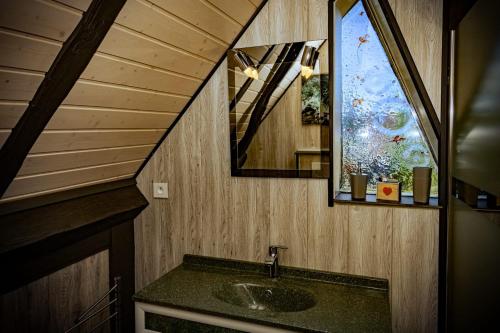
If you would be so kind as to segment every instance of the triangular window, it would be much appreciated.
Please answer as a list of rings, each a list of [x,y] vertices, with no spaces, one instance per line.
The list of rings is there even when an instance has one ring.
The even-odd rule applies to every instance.
[[[376,181],[379,175],[397,179],[403,183],[402,194],[412,194],[412,169],[416,166],[427,166],[433,168],[431,195],[436,196],[438,187],[436,162],[425,134],[420,125],[419,117],[415,111],[416,107],[409,101],[409,95],[394,70],[393,66],[362,2],[358,1],[345,15],[341,21],[341,67],[342,104],[341,108],[342,170],[340,177],[340,190],[350,192],[349,174],[357,168],[358,162],[362,163],[363,171],[369,175],[368,193],[374,193],[376,189]]]

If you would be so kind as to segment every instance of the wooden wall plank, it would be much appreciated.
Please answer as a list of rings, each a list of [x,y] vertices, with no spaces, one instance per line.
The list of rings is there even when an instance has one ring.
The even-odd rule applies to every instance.
[[[321,0],[308,0],[307,5],[308,5],[307,36],[307,40],[313,40],[328,39],[328,15],[324,15],[323,13],[328,13],[328,2]]]
[[[50,130],[57,129],[163,129],[168,128],[178,115],[175,113],[141,111],[107,108],[63,105],[49,122],[46,129]],[[15,126],[15,125],[28,105],[24,102],[10,101],[0,101],[0,128],[9,129]]]
[[[66,330],[74,325],[74,320],[80,315],[101,296],[104,295],[109,288],[109,260],[108,251],[106,250],[67,267],[48,276],[49,308],[49,331],[54,332],[60,332]],[[81,330],[90,330],[108,315],[108,311],[105,311],[82,326]]]
[[[29,103],[25,102],[13,101],[4,100],[0,100],[0,129],[11,129],[16,125],[18,120],[26,109]]]
[[[282,252],[281,259],[281,263],[292,266],[307,267],[307,254],[308,250],[307,237],[307,203],[308,201],[307,182],[293,179],[270,179],[270,200],[271,204],[270,209],[271,222],[270,227],[270,243],[274,244],[287,246],[288,250]],[[291,201],[295,204],[290,205]]]
[[[307,40],[308,29],[307,20],[302,16],[308,14],[307,0],[274,0],[269,2],[269,20],[270,40],[270,44],[276,44],[281,43]],[[278,16],[281,19],[277,19]]]
[[[61,47],[61,43],[44,38],[10,30],[4,29],[0,29],[0,48],[2,51],[0,54],[0,64],[7,67],[20,68],[46,72],[54,60]]]
[[[170,94],[138,88],[132,88],[113,84],[101,83],[87,80],[79,79],[69,94],[62,103],[64,104],[90,106],[101,106],[106,107],[156,111],[180,112],[189,99],[188,96]]]
[[[81,11],[86,11],[92,1],[93,0],[59,0],[57,1],[65,4],[68,6],[72,7]]]
[[[325,199],[325,193],[327,193],[327,180],[316,180],[307,181],[308,192],[307,196],[308,228],[308,246],[307,250],[308,262],[308,268],[347,273],[348,249],[349,215],[350,207],[346,205],[336,205],[333,209],[328,207],[328,203]]]
[[[181,201],[175,205],[173,209],[179,211],[179,219],[185,222],[184,231],[184,235],[186,242],[185,253],[196,254],[203,254],[203,247],[202,206],[202,200],[206,200],[199,191],[203,183],[202,174],[201,146],[200,125],[201,112],[192,112],[186,117],[186,121],[178,128],[176,141],[180,145],[174,145],[171,149],[172,156],[184,156],[180,159],[174,158],[173,168],[173,172],[178,169],[189,170],[178,182],[171,178],[170,180],[177,184],[174,188]],[[192,105],[192,110],[200,110],[205,107],[201,103],[201,99],[197,99]]]
[[[202,57],[215,63],[219,60],[220,56],[227,49],[228,43],[223,42],[186,23],[159,7],[143,0],[132,0],[127,2],[115,22],[146,35],[193,54],[202,56]],[[144,24],[145,17],[156,24]],[[253,13],[253,10],[243,9],[244,12]]]
[[[230,207],[226,205],[220,205],[219,202],[231,202],[230,193],[230,160],[224,142],[229,136],[229,128],[223,120],[227,119],[228,99],[228,88],[224,73],[217,71],[210,80],[207,86],[199,95],[201,105],[205,108],[206,112],[201,113],[200,126],[200,133],[210,133],[211,135],[204,136],[201,151],[201,175],[203,190],[201,194],[202,223],[203,239],[203,254],[215,256],[230,256],[230,236],[229,232],[230,214]]]
[[[394,230],[392,254],[391,299],[391,306],[393,317],[393,331],[398,332],[437,332],[437,306],[438,268],[438,246],[439,218],[437,210],[403,208],[394,210],[393,215],[394,222],[393,226]]]
[[[178,74],[160,69],[155,67],[100,53],[96,53],[80,78],[108,83],[114,83],[134,87],[170,93],[185,95],[192,95],[201,83],[200,79]]]
[[[231,240],[231,249],[230,258],[241,260],[263,262],[267,255],[268,248],[270,244],[270,191],[270,180],[265,178],[261,179],[243,178],[231,178],[231,222],[230,226]]]
[[[136,223],[135,230],[136,244],[138,244],[138,240],[142,239],[146,240],[145,246],[136,250],[136,263],[144,269],[145,274],[136,283],[137,288],[151,282],[158,276],[174,268],[181,263],[186,247],[184,234],[185,226],[185,221],[177,218],[156,220],[152,217],[159,214],[166,217],[168,212],[172,213],[176,212],[172,200],[166,200],[154,199],[152,196],[152,184],[149,180],[153,179],[160,182],[168,182],[172,184],[170,180],[172,170],[168,169],[162,168],[163,163],[167,161],[171,162],[170,157],[169,147],[161,147],[162,153],[161,157],[154,159],[153,167],[145,169],[145,176],[147,180],[138,186],[151,204],[145,209],[146,213],[138,225]],[[177,189],[170,186],[169,191],[169,197],[177,196]],[[149,239],[149,235],[155,235]]]
[[[252,3],[253,3],[255,7],[257,7],[261,4],[263,0],[248,0]]]
[[[110,30],[98,49],[100,52],[117,56],[161,68],[165,70],[170,70],[182,74],[186,74],[203,80],[213,67],[213,63],[201,58],[196,57],[162,42],[148,37],[121,26],[114,25]]]
[[[66,170],[84,167],[121,162],[144,159],[155,145],[145,145],[143,146],[121,147],[113,148],[95,149],[79,151],[63,152],[54,153],[34,154],[28,155],[19,172],[18,176],[30,175],[40,173],[44,173],[54,171]]]
[[[155,144],[163,133],[163,130],[122,130],[106,131],[102,130],[96,131],[44,131],[40,136],[30,152],[31,154],[38,153],[76,150],[104,148],[111,147],[119,147],[135,145],[140,145]]]
[[[248,0],[235,1],[231,0],[207,0],[212,4],[218,8],[226,14],[231,17],[243,26],[250,18],[256,7],[253,3]]]
[[[48,328],[50,315],[46,303],[49,298],[48,285],[48,277],[44,277],[33,282],[28,285],[8,293],[0,296],[0,324],[3,330],[7,332],[33,332],[40,331],[41,328]]]
[[[395,208],[363,206],[351,206],[349,209],[349,224],[348,259],[347,272],[353,274],[371,276],[389,279],[391,274],[392,232],[392,226],[393,222],[392,215]]]
[[[22,195],[29,193],[45,191],[94,181],[102,179],[107,179],[113,177],[131,175],[136,170],[143,160],[136,160],[134,161],[122,162],[82,168],[63,171],[59,171],[41,174],[17,177],[13,181],[5,193],[4,198]]]
[[[49,130],[58,129],[148,129],[164,129],[169,127],[178,115],[178,113],[154,112],[103,108],[63,105],[58,110],[45,129]]]
[[[34,332],[63,332],[72,326],[74,320],[88,307],[107,291],[109,287],[108,282],[108,251],[106,250],[60,270],[18,289],[0,296],[0,325],[3,331],[23,333]],[[86,331],[90,329],[106,316],[106,312],[81,327]]]
[[[154,4],[166,10],[185,21],[190,23],[212,35],[217,37],[229,44],[230,44],[241,29],[241,25],[231,19],[221,11],[216,9],[207,2],[200,0],[149,0]]]
[[[43,73],[24,70],[4,68],[0,68],[0,99],[17,100],[25,101],[30,100],[34,95],[44,77]]]
[[[239,48],[254,46],[267,45],[272,44],[270,43],[269,18],[269,3],[267,3],[261,10],[259,14],[250,25],[248,29],[238,41],[234,47]]]
[[[441,61],[436,60],[441,59],[442,47],[442,29],[443,7],[443,0],[428,1],[402,0],[396,0],[391,6],[404,37],[430,98],[439,118],[441,117]]]
[[[81,13],[56,2],[28,0],[9,0],[2,2],[2,10],[0,13],[0,26],[6,28],[49,38],[58,41],[65,41],[74,29],[81,18]]]

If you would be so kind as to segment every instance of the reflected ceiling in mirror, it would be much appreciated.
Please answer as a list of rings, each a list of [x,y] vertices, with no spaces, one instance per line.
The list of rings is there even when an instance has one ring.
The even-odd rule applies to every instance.
[[[237,176],[298,177],[328,178],[330,161],[329,139],[329,105],[328,44],[327,40],[306,41],[228,50],[228,70],[232,175]]]

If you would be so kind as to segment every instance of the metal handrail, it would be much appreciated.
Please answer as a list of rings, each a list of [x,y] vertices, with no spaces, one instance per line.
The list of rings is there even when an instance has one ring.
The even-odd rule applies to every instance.
[[[114,285],[107,292],[88,308],[74,321],[74,325],[70,328],[65,331],[65,333],[69,333],[71,332],[102,312],[112,306],[114,306],[114,312],[105,319],[100,322],[88,332],[93,332],[107,322],[115,318],[115,333],[120,331],[119,319],[120,301],[120,277],[114,277]],[[97,309],[98,305],[102,303],[112,292],[115,296],[105,304],[98,308]]]

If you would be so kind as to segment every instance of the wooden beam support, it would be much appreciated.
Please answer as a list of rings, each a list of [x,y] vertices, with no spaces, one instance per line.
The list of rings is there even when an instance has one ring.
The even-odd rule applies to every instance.
[[[81,20],[63,46],[41,83],[28,107],[10,134],[0,151],[0,162],[2,166],[2,174],[0,178],[0,197],[3,195],[21,167],[24,160],[39,136],[57,109],[66,97],[88,64],[110,28],[126,0],[93,0],[87,11],[83,15]]]
[[[51,244],[56,244],[56,248],[64,245],[58,242],[60,238],[72,241],[68,235],[77,234],[78,237],[99,232],[104,229],[112,227],[121,221],[132,219],[149,204],[135,184],[127,186],[90,194],[83,193],[80,197],[60,197],[60,201],[11,213],[8,209],[0,209],[7,212],[5,215],[0,214],[0,258],[6,254],[10,256],[17,251],[26,252],[29,248],[46,241]],[[40,253],[37,247],[30,254]]]

